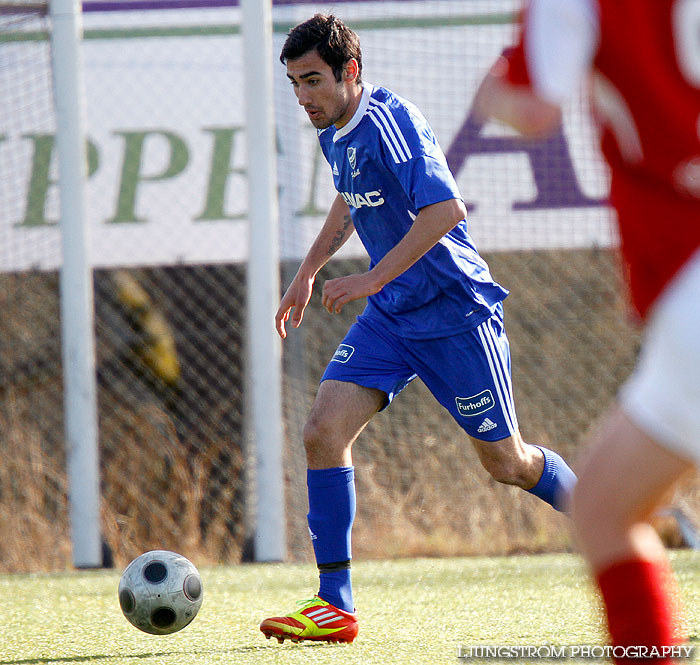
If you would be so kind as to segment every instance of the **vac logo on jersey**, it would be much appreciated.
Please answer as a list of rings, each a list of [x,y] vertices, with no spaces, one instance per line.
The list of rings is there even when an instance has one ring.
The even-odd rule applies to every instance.
[[[455,397],[456,403],[460,415],[467,417],[475,416],[483,413],[494,407],[495,403],[491,391],[487,389],[476,395],[469,397]]]
[[[354,347],[344,344],[340,344],[331,360],[337,362],[346,363],[354,353]]]
[[[352,171],[351,175],[353,179],[361,173],[357,167],[357,161],[356,148],[351,146],[347,148],[347,154],[349,163]]]
[[[360,208],[364,206],[372,207],[376,207],[380,206],[384,203],[384,199],[381,194],[381,190],[363,193],[365,194],[348,192],[340,192],[341,196],[350,207],[356,208]]]

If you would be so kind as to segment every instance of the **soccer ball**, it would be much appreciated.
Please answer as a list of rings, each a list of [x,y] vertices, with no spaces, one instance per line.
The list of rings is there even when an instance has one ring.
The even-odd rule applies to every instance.
[[[180,630],[189,624],[197,615],[203,599],[203,588],[201,578],[195,566],[186,558],[174,552],[162,550],[155,550],[144,553],[132,561],[127,567],[121,577],[118,590],[120,607],[127,620],[138,629],[151,634],[161,635],[170,634]]]

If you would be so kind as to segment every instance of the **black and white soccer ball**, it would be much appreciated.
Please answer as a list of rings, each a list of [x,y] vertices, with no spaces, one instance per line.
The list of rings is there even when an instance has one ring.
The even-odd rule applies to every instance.
[[[151,634],[164,635],[176,632],[188,625],[196,616],[201,606],[203,598],[203,587],[201,578],[197,569],[187,558],[172,551],[154,550],[142,554],[129,564],[122,575],[119,585],[119,602],[123,613],[127,620],[138,629]]]

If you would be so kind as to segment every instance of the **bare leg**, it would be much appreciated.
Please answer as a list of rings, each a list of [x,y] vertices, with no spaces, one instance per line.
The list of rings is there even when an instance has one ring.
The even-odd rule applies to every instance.
[[[309,417],[304,428],[304,442],[309,469],[322,469],[352,465],[351,446],[370,420],[384,404],[387,398],[385,393],[377,389],[367,388],[352,383],[326,379],[320,386]]]
[[[573,513],[574,525],[584,554],[595,571],[614,561],[634,557],[652,560],[664,557],[664,548],[648,520],[668,491],[682,475],[693,467],[690,462],[661,446],[636,426],[618,407],[594,438],[590,452],[585,462],[574,494]]]
[[[573,494],[573,520],[582,550],[591,567],[605,604],[609,631],[614,645],[624,647],[639,645],[660,648],[683,641],[677,587],[662,543],[648,519],[678,479],[693,466],[690,462],[660,445],[633,423],[620,408],[616,408],[594,440],[592,449]],[[659,664],[672,662],[668,657],[647,660]],[[616,662],[623,663],[629,660],[616,657]]]

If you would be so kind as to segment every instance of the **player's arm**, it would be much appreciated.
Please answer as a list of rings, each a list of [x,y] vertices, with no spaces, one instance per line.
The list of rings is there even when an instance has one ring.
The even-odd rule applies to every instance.
[[[408,232],[397,245],[386,254],[370,271],[326,281],[323,288],[322,303],[330,313],[339,313],[346,303],[377,293],[388,283],[408,269],[436,244],[447,233],[466,217],[466,210],[463,202],[459,199],[449,199],[441,202],[425,206],[420,210]]]
[[[482,121],[492,117],[508,124],[521,133],[532,136],[546,135],[556,129],[561,121],[561,104],[573,95],[587,75],[596,50],[599,37],[599,20],[597,4],[594,0],[529,0],[522,18],[520,38],[516,46],[505,51],[492,67],[480,86],[474,101],[473,110]]]
[[[505,57],[501,55],[482,82],[474,99],[473,112],[481,122],[493,118],[511,126],[520,133],[527,136],[544,136],[554,131],[561,122],[561,110],[559,105],[545,100],[528,87],[523,85],[514,85],[508,79],[507,74],[509,65]]]
[[[292,315],[291,325],[296,328],[301,324],[304,312],[312,294],[313,286],[317,273],[347,240],[355,230],[348,205],[338,194],[331,207],[323,227],[312,245],[294,278],[284,294],[275,317],[276,330],[283,340],[286,336],[285,324]]]

